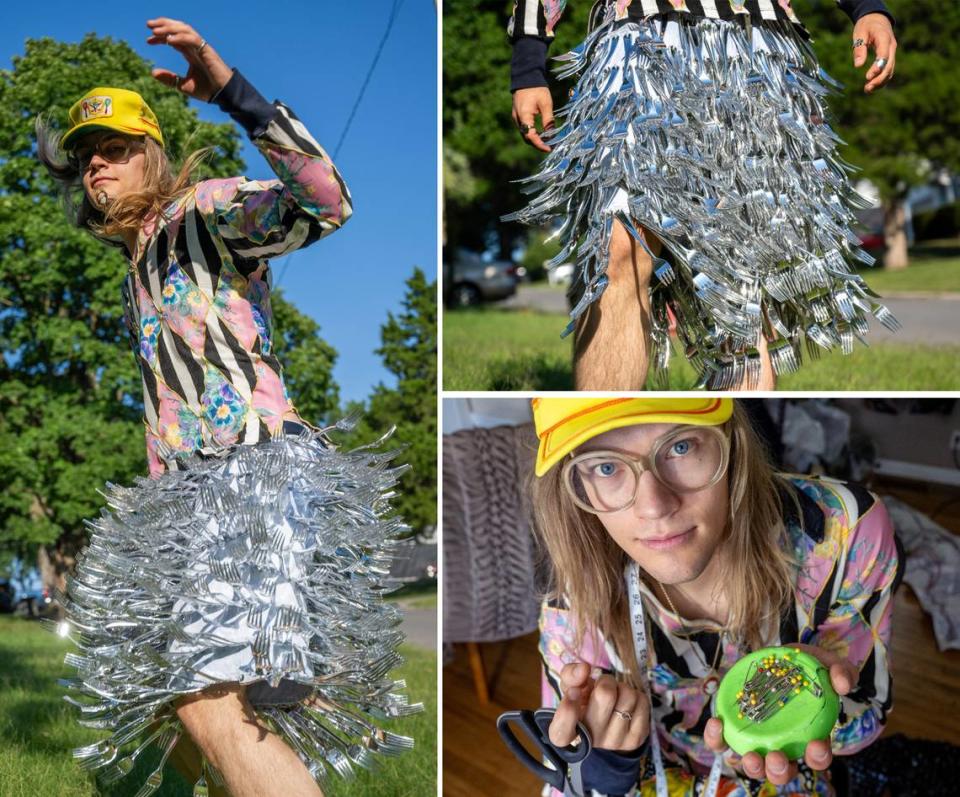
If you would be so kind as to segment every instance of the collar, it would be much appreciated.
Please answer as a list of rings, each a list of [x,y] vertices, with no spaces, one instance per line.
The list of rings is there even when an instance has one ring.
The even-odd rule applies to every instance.
[[[784,483],[778,488],[783,508],[784,522],[800,526],[801,531],[817,543],[823,542],[825,532],[825,516],[821,505],[804,491],[795,480],[791,480]]]

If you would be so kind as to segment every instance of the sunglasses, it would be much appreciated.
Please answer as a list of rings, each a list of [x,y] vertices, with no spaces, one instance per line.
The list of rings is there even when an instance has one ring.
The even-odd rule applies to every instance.
[[[82,144],[76,147],[69,156],[70,163],[82,173],[88,169],[94,154],[98,154],[109,163],[125,163],[137,152],[142,151],[144,147],[143,141],[117,135],[102,137],[93,144]]]

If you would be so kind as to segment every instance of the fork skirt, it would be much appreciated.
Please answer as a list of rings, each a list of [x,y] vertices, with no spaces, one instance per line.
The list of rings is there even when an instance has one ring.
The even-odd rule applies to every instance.
[[[396,649],[402,638],[399,609],[382,600],[394,539],[407,527],[389,512],[391,492],[404,468],[390,465],[394,453],[380,451],[382,441],[353,451],[338,451],[324,432],[288,422],[275,438],[255,445],[237,445],[211,455],[192,454],[156,478],[138,477],[131,487],[108,483],[104,494],[108,506],[89,525],[93,532],[62,597],[66,617],[57,629],[78,643],[80,651],[66,655],[78,676],[66,681],[69,702],[81,709],[80,724],[110,732],[102,742],[74,751],[82,767],[102,771],[108,782],[120,776],[115,762],[136,747],[145,732],[167,727],[175,733],[183,731],[172,705],[179,698],[217,684],[240,683],[261,719],[296,751],[321,786],[330,770],[347,776],[355,766],[371,766],[378,753],[393,755],[412,747],[412,739],[382,730],[376,722],[421,710],[403,695],[404,683],[388,675],[402,661]],[[215,784],[220,776],[207,764]]]
[[[774,371],[784,373],[800,367],[804,345],[811,356],[835,348],[847,353],[868,333],[867,314],[894,330],[900,325],[855,270],[875,260],[860,248],[853,211],[869,205],[847,182],[854,169],[835,152],[841,140],[826,122],[825,97],[842,87],[818,66],[814,53],[793,27],[752,27],[730,20],[654,17],[635,22],[607,19],[571,52],[560,57],[559,77],[579,76],[568,103],[558,111],[559,128],[549,140],[552,148],[535,174],[519,182],[532,198],[527,206],[504,219],[555,228],[562,249],[547,267],[576,259],[568,333],[608,285],[607,262],[615,219],[651,254],[639,227],[655,232],[669,255],[654,260],[651,290],[652,323],[650,360],[658,377],[665,378],[670,354],[669,334],[673,325],[685,354],[700,374],[699,387],[728,388],[757,380],[761,368],[756,345],[761,328],[774,343],[770,347]]]

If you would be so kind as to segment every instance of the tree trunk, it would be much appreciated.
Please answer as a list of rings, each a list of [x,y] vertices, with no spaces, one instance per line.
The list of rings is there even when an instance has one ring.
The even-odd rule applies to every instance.
[[[66,592],[66,575],[74,570],[76,562],[76,546],[68,542],[62,540],[53,545],[43,545],[39,547],[37,557],[37,566],[44,587],[51,590],[55,588],[61,591]]]
[[[909,265],[906,225],[906,214],[904,202],[900,199],[895,199],[884,205],[884,231],[886,247],[883,258],[884,268],[892,270],[904,269]]]

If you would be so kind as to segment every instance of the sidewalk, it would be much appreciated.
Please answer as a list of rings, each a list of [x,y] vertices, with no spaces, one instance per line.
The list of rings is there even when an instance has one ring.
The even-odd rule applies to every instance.
[[[960,308],[957,304],[960,294],[908,294],[887,294],[880,301],[888,307],[904,326],[898,333],[891,333],[871,317],[867,316],[871,331],[867,339],[870,343],[890,342],[910,344],[939,345],[956,345],[960,338]],[[538,284],[522,284],[513,297],[489,306],[498,309],[529,309],[547,313],[566,314],[568,310],[565,292],[560,288]],[[558,335],[562,327],[561,323],[558,327]]]

